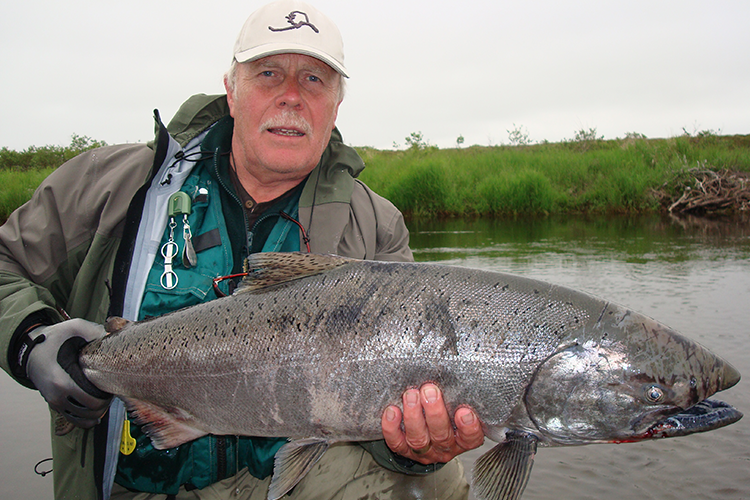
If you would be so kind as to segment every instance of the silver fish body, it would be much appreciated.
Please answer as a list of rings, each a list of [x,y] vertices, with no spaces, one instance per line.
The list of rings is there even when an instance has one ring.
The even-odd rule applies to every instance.
[[[208,433],[217,434],[290,437],[293,441],[279,452],[269,498],[279,498],[305,474],[331,442],[383,439],[379,421],[386,405],[399,404],[403,390],[430,382],[440,385],[450,412],[462,404],[472,407],[482,420],[486,435],[500,444],[477,462],[475,488],[480,499],[518,498],[526,484],[536,446],[635,441],[652,437],[654,428],[670,417],[737,383],[740,374],[719,357],[654,320],[586,294],[513,275],[431,264],[373,262],[307,254],[258,254],[248,261],[253,272],[244,282],[248,285],[234,295],[126,326],[81,350],[80,362],[86,376],[101,389],[124,398],[159,448],[169,448]],[[682,434],[704,430],[696,424]],[[718,426],[740,418],[739,411]]]

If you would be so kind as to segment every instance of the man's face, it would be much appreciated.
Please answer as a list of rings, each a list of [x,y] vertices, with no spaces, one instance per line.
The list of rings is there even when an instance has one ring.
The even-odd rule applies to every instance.
[[[278,54],[247,63],[237,64],[234,90],[226,83],[230,113],[235,120],[232,146],[239,177],[243,178],[243,167],[254,177],[263,182],[275,182],[282,180],[303,179],[318,163],[333,130],[338,110],[340,77],[331,67],[316,58],[299,54]]]

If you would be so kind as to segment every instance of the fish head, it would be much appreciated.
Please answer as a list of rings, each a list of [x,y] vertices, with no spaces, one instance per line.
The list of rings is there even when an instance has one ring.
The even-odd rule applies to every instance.
[[[717,392],[735,385],[741,376],[731,365],[702,346],[652,319],[617,306],[608,305],[599,319],[549,357],[538,368],[525,394],[526,411],[533,424],[551,444],[570,445],[604,442],[625,442],[668,436],[668,432],[654,434],[654,429],[663,427],[665,420],[690,408]],[[709,429],[697,424],[691,429],[682,431],[682,435]],[[731,423],[727,421],[718,426],[714,421],[713,428]]]

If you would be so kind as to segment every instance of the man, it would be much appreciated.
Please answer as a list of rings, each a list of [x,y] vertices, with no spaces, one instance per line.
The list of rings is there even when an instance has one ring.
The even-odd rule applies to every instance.
[[[256,11],[246,22],[235,45],[233,63],[225,78],[226,96],[195,96],[186,102],[166,128],[156,114],[158,131],[153,149],[139,145],[112,146],[86,153],[63,165],[45,181],[29,203],[18,209],[0,230],[0,347],[6,351],[2,367],[23,384],[37,388],[53,409],[52,418],[62,415],[77,426],[52,435],[56,498],[265,498],[275,453],[286,440],[270,438],[207,436],[170,450],[155,450],[140,428],[129,420],[121,402],[97,390],[77,369],[77,351],[83,343],[104,335],[101,324],[107,316],[143,319],[216,298],[212,279],[238,272],[247,254],[264,251],[307,251],[339,254],[363,259],[412,260],[407,231],[399,210],[355,179],[364,166],[354,151],[343,144],[335,125],[346,75],[341,37],[334,24],[310,5],[293,0],[279,0]],[[405,390],[402,409],[390,406],[381,417],[385,441],[334,446],[292,491],[289,498],[412,498],[424,486],[437,498],[465,498],[467,488],[457,454],[482,444],[482,427],[472,411],[463,407],[455,413],[455,430],[436,386],[430,384]],[[221,293],[230,293],[231,281],[223,281]]]

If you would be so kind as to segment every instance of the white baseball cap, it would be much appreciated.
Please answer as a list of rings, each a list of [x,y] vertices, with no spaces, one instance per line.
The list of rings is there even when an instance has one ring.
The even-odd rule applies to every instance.
[[[245,22],[234,46],[234,57],[238,63],[253,61],[273,54],[294,53],[312,56],[326,63],[343,76],[348,77],[344,64],[343,41],[339,30],[331,20],[309,4],[296,0],[277,0],[256,10]]]

